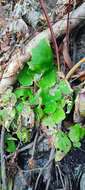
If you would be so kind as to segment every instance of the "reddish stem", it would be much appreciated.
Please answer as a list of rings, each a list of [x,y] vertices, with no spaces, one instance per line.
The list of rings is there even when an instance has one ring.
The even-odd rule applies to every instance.
[[[59,55],[58,46],[56,40],[55,35],[53,31],[53,30],[50,19],[48,15],[47,10],[45,5],[44,0],[39,0],[40,2],[41,7],[43,10],[44,14],[46,18],[47,23],[51,33],[51,36],[53,44],[54,47],[57,60],[58,67],[58,71],[60,71],[60,64]]]

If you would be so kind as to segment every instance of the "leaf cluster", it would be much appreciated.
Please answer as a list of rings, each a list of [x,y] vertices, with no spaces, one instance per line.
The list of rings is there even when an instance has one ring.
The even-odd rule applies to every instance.
[[[81,146],[81,142],[80,142],[85,136],[85,128],[82,128],[80,124],[76,124],[72,126],[71,126],[68,133],[66,133],[60,130],[54,133],[54,140],[55,138],[54,142],[56,150],[56,161],[58,161],[62,159],[71,149],[72,147],[77,148],[79,148]]]
[[[27,62],[24,67],[20,73],[17,77],[18,86],[12,91],[8,90],[2,98],[2,105],[0,111],[0,121],[1,125],[5,127],[8,131],[6,139],[6,149],[8,152],[12,152],[16,150],[17,139],[25,143],[30,141],[30,128],[35,127],[42,126],[47,127],[50,132],[54,137],[54,144],[57,152],[56,156],[56,160],[60,160],[63,156],[69,152],[72,146],[79,147],[80,145],[80,140],[84,137],[85,133],[84,129],[83,129],[77,124],[70,128],[69,134],[64,133],[62,130],[58,130],[58,125],[62,123],[62,121],[66,118],[66,114],[70,113],[73,105],[72,96],[72,90],[68,82],[64,79],[60,80],[58,76],[57,68],[54,62],[52,50],[50,44],[44,39],[40,41],[37,47],[32,50],[32,56],[31,61]],[[10,131],[17,137],[14,139],[13,135],[10,136]],[[65,107],[67,111],[65,113]]]

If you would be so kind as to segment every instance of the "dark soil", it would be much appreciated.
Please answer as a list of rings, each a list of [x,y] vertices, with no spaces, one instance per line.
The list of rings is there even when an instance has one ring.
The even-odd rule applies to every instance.
[[[51,172],[51,180],[49,188],[49,190],[56,190],[63,189],[62,181],[63,180],[64,185],[66,190],[82,190],[84,189],[80,189],[80,183],[82,175],[85,173],[85,140],[83,140],[82,145],[80,149],[75,149],[68,153],[62,161],[58,163],[59,167],[59,170],[57,166],[53,160],[53,164]],[[28,162],[29,156],[30,158],[29,152],[25,152],[19,155],[18,159],[18,163],[21,169],[21,171],[18,171],[17,176],[16,174],[14,185],[14,189],[12,190],[17,190],[18,186],[19,188],[19,190],[27,190],[31,188],[33,190],[34,190],[37,177],[38,177],[40,171],[36,169],[36,170],[30,172],[30,170]],[[49,151],[40,153],[36,151],[35,159],[36,167],[34,168],[42,168],[48,162],[49,156]],[[48,171],[48,168],[45,168],[40,178],[38,183],[37,190],[44,190],[46,187],[46,175]],[[26,184],[23,183],[23,179],[24,179]],[[61,181],[61,176],[62,178],[62,180]],[[60,173],[59,171],[60,168]],[[83,187],[83,184],[82,185]]]

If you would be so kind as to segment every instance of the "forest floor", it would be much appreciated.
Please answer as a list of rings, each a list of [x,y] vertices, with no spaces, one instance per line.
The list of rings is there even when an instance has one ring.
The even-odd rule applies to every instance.
[[[70,12],[74,13],[76,10],[84,5],[85,9],[85,1],[66,1],[46,0],[47,1],[39,0],[1,0],[0,3],[0,127],[0,175],[0,190],[85,190],[85,16],[82,16],[78,24],[70,29]],[[65,31],[55,35],[52,29],[52,25],[64,19],[67,14]],[[24,53],[26,48],[30,49],[32,39],[36,45],[36,37],[43,33],[48,27],[51,34],[50,36],[48,30],[45,34],[46,36],[44,41],[42,38],[32,51],[27,50],[26,54]],[[22,62],[26,62],[23,66]],[[79,18],[72,18],[76,20]]]

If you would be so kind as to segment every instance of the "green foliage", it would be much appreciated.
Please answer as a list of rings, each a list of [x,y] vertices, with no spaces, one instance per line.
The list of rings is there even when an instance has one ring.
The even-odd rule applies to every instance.
[[[7,138],[7,146],[6,151],[10,153],[11,153],[15,152],[16,148],[16,146],[14,140],[8,140]]]
[[[52,50],[50,46],[49,42],[43,39],[43,40],[40,41],[36,49],[35,47],[32,51],[32,58],[30,62],[28,62],[29,68],[37,73],[39,73],[44,72],[48,70],[52,67],[52,63],[53,59]]]
[[[75,130],[70,129],[69,134],[66,134],[60,130],[59,131],[55,131],[55,127],[57,129],[58,124],[61,124],[64,119],[66,118],[66,114],[63,107],[67,106],[67,113],[70,113],[72,106],[70,106],[70,105],[72,98],[72,90],[69,84],[66,80],[59,80],[58,78],[57,69],[54,64],[53,61],[53,56],[51,47],[49,43],[44,39],[40,41],[40,42],[37,46],[37,47],[32,50],[32,56],[31,61],[27,62],[27,63],[17,77],[18,85],[20,86],[14,90],[14,94],[12,91],[8,90],[4,96],[2,97],[3,103],[3,109],[0,110],[0,121],[1,125],[4,125],[6,129],[10,131],[10,125],[12,128],[13,134],[17,135],[17,140],[19,140],[23,142],[23,143],[27,143],[30,139],[30,135],[29,130],[31,125],[33,128],[35,123],[38,123],[42,126],[46,126],[50,132],[51,131],[52,131],[55,141],[54,140],[55,147],[57,151],[56,160],[60,160],[63,156],[69,152],[71,148],[71,142],[74,144],[79,143],[82,138],[83,136],[83,132],[81,133],[78,128],[77,130],[77,134],[78,132],[80,136],[76,137],[78,139],[74,141],[72,137],[76,134]],[[11,152],[15,151],[16,147],[16,145],[15,141],[11,136],[11,139],[7,138],[6,141],[6,151]],[[14,124],[17,127],[13,128]],[[36,119],[36,122],[34,122],[34,119]],[[82,134],[82,137],[81,137],[80,133]],[[68,105],[69,102],[69,107]]]
[[[24,104],[22,103],[24,102],[21,102],[17,104],[16,107],[17,112],[20,113],[22,112]]]
[[[6,151],[10,153],[11,153],[15,152],[16,148],[16,144],[15,143],[16,139],[14,138],[8,133],[5,138],[6,147]]]
[[[35,109],[36,119],[39,121],[43,118],[44,114],[44,113],[41,107],[37,106]]]
[[[23,68],[23,69],[18,76],[18,81],[19,81],[21,85],[28,86],[32,85],[33,83],[34,73],[29,69],[27,65]]]
[[[60,159],[64,156],[70,151],[71,147],[71,142],[66,134],[62,131],[56,131],[58,132],[53,135],[55,135],[55,139],[54,143],[56,150],[56,161],[62,160]]]
[[[28,98],[26,97],[31,97],[32,95],[32,90],[27,88],[26,90],[22,85],[21,87],[15,90],[15,92],[17,99],[22,97],[24,99]]]
[[[52,112],[51,108],[52,109],[51,107],[50,110],[50,111],[49,114],[51,115],[47,116],[45,116],[42,121],[42,125],[45,126],[51,127],[56,126],[54,125],[61,123],[59,122],[63,122],[61,121],[65,119],[65,115],[64,110],[60,107],[61,108],[57,107],[57,109],[55,109],[55,112]],[[54,106],[53,110],[55,108],[55,107]],[[51,111],[51,113],[54,113],[52,114],[50,114]],[[56,103],[56,105],[57,105],[57,104]]]
[[[80,124],[75,124],[75,125],[71,127],[68,135],[73,144],[74,147],[80,147],[81,145],[80,141],[85,135],[85,128],[82,128]]]
[[[69,95],[73,92],[69,84],[66,80],[61,80],[59,84],[59,88],[60,90],[63,95]]]
[[[17,133],[17,138],[18,136],[19,140],[23,140],[21,141],[25,143],[29,141],[30,137],[30,133],[28,129],[24,128],[23,127],[20,131],[18,128],[16,135]]]
[[[39,82],[39,87],[43,89],[47,89],[55,85],[56,81],[56,77],[57,79],[56,74],[56,70],[54,68],[50,70],[44,73],[44,74]]]
[[[57,107],[57,103],[54,101],[51,103],[53,104],[47,103],[45,105],[44,113],[49,114],[51,114],[55,112]]]
[[[61,122],[61,121],[65,119],[65,113],[63,109],[61,108],[63,107],[57,107],[57,108],[54,114],[53,115],[53,121],[57,124]]]
[[[60,130],[56,132],[53,133],[54,137],[54,143],[56,150],[56,158],[55,156],[56,161],[59,161],[60,160],[71,150],[72,146],[78,148],[81,146],[81,142],[80,142],[85,136],[85,128],[82,128],[80,124],[76,124],[72,126],[71,126],[68,133],[66,133]]]

